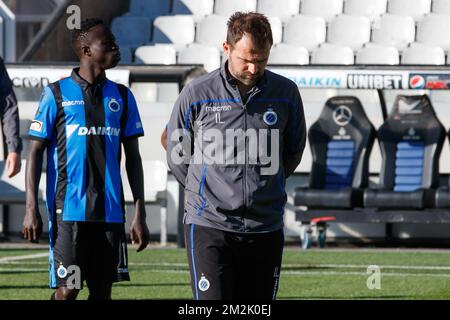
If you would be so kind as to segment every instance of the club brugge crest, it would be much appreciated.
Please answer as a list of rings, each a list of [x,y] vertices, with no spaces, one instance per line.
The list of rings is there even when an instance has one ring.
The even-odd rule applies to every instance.
[[[271,108],[270,108],[264,113],[263,118],[263,119],[266,124],[271,126],[276,124],[278,119],[278,117],[275,111]]]
[[[108,103],[108,108],[113,112],[118,112],[120,109],[120,104],[115,98],[111,98],[109,102]]]
[[[65,278],[67,275],[67,270],[61,263],[57,270],[57,274],[59,278]]]
[[[202,274],[201,278],[198,283],[198,286],[201,291],[207,291],[209,289],[210,285],[210,283],[208,279]]]

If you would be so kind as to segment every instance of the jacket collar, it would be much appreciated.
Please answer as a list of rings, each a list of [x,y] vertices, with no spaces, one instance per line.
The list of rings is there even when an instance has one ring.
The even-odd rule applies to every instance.
[[[237,80],[233,77],[232,76],[228,70],[228,60],[224,63],[223,63],[220,69],[220,73],[223,78],[232,86],[235,88],[237,87]],[[251,91],[256,90],[256,91],[260,91],[267,86],[268,79],[267,78],[267,71],[265,70],[262,77],[258,81],[251,90]]]
[[[78,84],[83,88],[86,88],[94,86],[103,86],[107,80],[105,72],[103,70],[103,73],[99,75],[99,76],[94,84],[91,84],[80,76],[79,73],[79,67],[73,69],[71,75],[71,79]]]

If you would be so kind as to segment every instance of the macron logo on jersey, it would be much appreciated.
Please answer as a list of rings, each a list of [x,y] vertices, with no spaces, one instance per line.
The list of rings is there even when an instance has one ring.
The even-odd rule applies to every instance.
[[[66,132],[68,139],[76,130],[78,135],[78,136],[93,135],[94,135],[120,136],[120,128],[106,127],[82,127],[78,124],[74,125],[67,125],[66,128]]]
[[[82,100],[75,100],[73,101],[64,101],[62,102],[62,106],[65,107],[80,105],[84,105],[84,101]]]

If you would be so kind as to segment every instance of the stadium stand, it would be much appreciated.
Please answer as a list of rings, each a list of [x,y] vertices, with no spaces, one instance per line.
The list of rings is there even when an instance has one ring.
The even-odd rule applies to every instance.
[[[417,43],[413,43],[412,45],[403,52],[402,59],[402,64],[407,65],[445,65],[445,53],[443,49],[437,46],[430,46]]]
[[[162,16],[158,17],[154,20],[153,27],[153,43],[158,44],[173,44],[177,51],[181,50],[189,44],[194,42],[195,38],[195,24],[194,20],[192,16],[180,15],[176,15],[174,16]]]
[[[111,29],[114,34],[116,38],[117,43],[121,46],[127,46],[132,48],[136,48],[141,45],[148,43],[150,39],[151,21],[147,17],[127,16],[123,16],[114,18],[112,22]],[[131,33],[130,30],[134,30]]]
[[[426,16],[418,23],[417,32],[417,42],[427,44],[427,45],[438,46],[442,48],[447,52],[450,48],[450,20],[448,15],[435,14],[431,14]]]
[[[400,16],[396,15],[386,14],[381,17],[372,27],[372,42],[385,45],[394,46],[400,51],[405,49],[410,43],[414,42],[415,38],[415,23],[412,17],[408,16]]]
[[[398,65],[400,61],[399,51],[395,47],[389,46],[385,46],[371,43],[367,44],[361,49],[357,52],[355,64],[363,64],[394,65]]]
[[[289,20],[285,27],[284,34],[284,43],[297,46],[302,46],[308,49],[308,51],[313,51],[315,48],[326,40],[326,24],[324,19],[320,17],[307,16],[303,15],[298,15]]]
[[[311,60],[311,64],[323,64],[350,65],[354,65],[354,55],[353,50],[349,47],[337,45],[326,43],[324,43],[317,49],[312,53]]]
[[[283,23],[287,23],[291,18],[299,13],[300,4],[300,0],[280,0],[276,1],[270,0],[259,0],[257,6],[257,11],[268,16],[277,17],[281,19]]]
[[[418,21],[423,18],[423,16],[431,11],[431,0],[389,0],[387,12],[395,15],[399,15],[410,16],[416,21]]]
[[[171,1],[151,0],[130,0],[130,8],[129,13],[130,15],[147,17],[148,19],[153,20],[159,16],[167,15],[170,13],[171,5]]]
[[[368,18],[373,21],[379,17],[386,12],[387,4],[387,0],[346,0],[344,4],[344,14],[358,16],[364,16]]]
[[[397,208],[404,209],[421,209],[434,206],[434,193],[439,184],[439,159],[445,137],[445,129],[437,117],[428,96],[408,96],[398,95],[392,112],[378,131],[378,138],[383,157],[380,173],[380,180],[378,189],[366,189],[364,196],[364,207],[387,209]]]
[[[135,53],[136,63],[154,64],[166,64],[164,65],[176,64],[176,52],[175,48],[171,45],[154,45],[152,46],[143,46],[138,48]]]
[[[320,16],[324,18],[328,23],[338,15],[342,14],[343,10],[343,0],[303,0],[301,3],[301,8],[300,12],[305,15]]]
[[[446,0],[433,0],[432,5],[432,12],[438,14],[446,15],[450,15],[450,1]]]
[[[281,19],[278,17],[268,17],[269,22],[271,26],[272,33],[273,39],[273,44],[277,44],[281,42],[282,41],[283,31],[283,25]]]
[[[368,18],[361,16],[355,16],[341,15],[336,18],[329,24],[327,36],[327,42],[334,44],[346,46],[350,47],[355,51],[361,47],[364,44],[370,41],[370,21]]]
[[[281,43],[274,46],[271,51],[269,58],[269,64],[278,64],[305,65],[309,64],[309,55],[308,50],[304,47],[286,44],[287,43]]]
[[[351,208],[363,206],[363,189],[368,186],[368,160],[375,138],[375,130],[368,118],[359,99],[352,96],[341,96],[328,99],[317,121],[311,125],[308,134],[309,143],[313,157],[311,172],[309,179],[309,188],[296,188],[295,205],[306,206],[310,209],[315,208]]]
[[[216,47],[193,43],[186,48],[181,51],[179,55],[178,62],[180,64],[200,64],[204,65],[205,70],[209,72],[216,69],[220,67],[221,59],[220,51]]]
[[[221,50],[223,42],[226,38],[227,28],[226,22],[227,24],[228,17],[216,15],[209,15],[204,19],[200,22],[197,28],[196,41],[197,42],[202,44],[215,46]],[[211,32],[212,29],[215,32]]]
[[[172,14],[177,15],[192,15],[195,21],[198,22],[206,16],[213,13],[214,5],[214,0],[174,0],[173,3]]]
[[[257,4],[257,0],[248,0],[244,1],[240,0],[215,0],[214,13],[218,15],[221,15],[229,17],[230,16],[235,12],[238,11],[256,11]]]

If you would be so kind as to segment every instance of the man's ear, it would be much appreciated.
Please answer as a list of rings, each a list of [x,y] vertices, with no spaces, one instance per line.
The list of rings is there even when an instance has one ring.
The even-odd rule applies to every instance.
[[[85,45],[84,44],[81,48],[81,52],[83,56],[91,56],[91,51],[89,46]]]
[[[223,42],[223,47],[224,53],[228,56],[230,55],[231,51],[231,45],[226,41]]]

